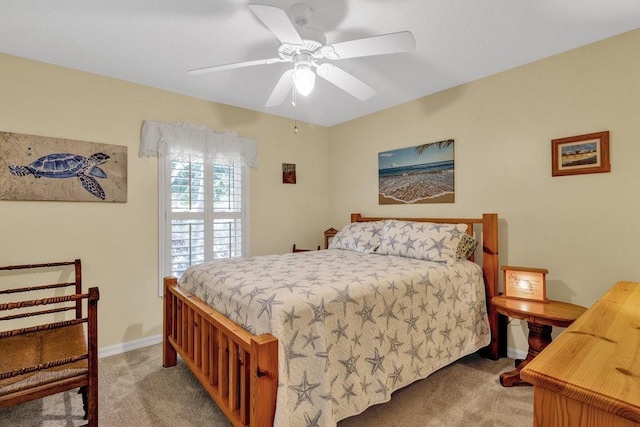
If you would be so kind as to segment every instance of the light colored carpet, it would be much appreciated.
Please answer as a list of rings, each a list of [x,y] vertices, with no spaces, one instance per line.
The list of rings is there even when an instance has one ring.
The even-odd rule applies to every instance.
[[[372,407],[363,413],[339,422],[338,427],[372,426],[388,427],[459,426],[530,426],[532,422],[532,387],[502,388],[497,380],[500,372],[512,369],[513,359],[491,361],[471,355],[395,393],[390,402]],[[149,347],[106,358],[100,360],[100,427],[107,427],[157,427],[161,426],[172,427],[231,426],[183,362],[179,362],[176,367],[165,369],[161,367],[161,345]],[[0,409],[0,426],[22,427],[57,426],[71,427],[84,425],[81,397],[74,390],[11,408]]]

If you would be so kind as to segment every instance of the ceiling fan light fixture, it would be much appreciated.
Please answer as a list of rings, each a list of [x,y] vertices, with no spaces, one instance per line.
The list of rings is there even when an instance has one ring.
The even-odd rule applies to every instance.
[[[316,76],[309,63],[303,62],[295,63],[295,67],[293,77],[294,85],[296,89],[301,95],[306,96],[310,94],[314,87],[315,83],[315,78]]]
[[[273,34],[281,43],[277,51],[278,57],[218,65],[193,69],[188,73],[197,74],[235,69],[252,66],[282,63],[293,63],[293,67],[283,72],[266,103],[266,107],[280,105],[293,90],[293,98],[295,102],[296,92],[303,96],[307,96],[314,90],[316,75],[359,100],[364,101],[375,95],[376,90],[361,80],[342,69],[323,60],[336,60],[406,52],[415,48],[415,39],[411,32],[405,31],[390,33],[338,42],[327,45],[324,33],[308,25],[313,14],[313,8],[303,3],[297,3],[290,8],[288,16],[286,11],[275,6],[252,4],[248,5],[249,9]]]

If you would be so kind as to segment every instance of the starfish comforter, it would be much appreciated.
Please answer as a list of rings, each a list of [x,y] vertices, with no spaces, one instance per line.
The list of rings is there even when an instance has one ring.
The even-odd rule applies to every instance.
[[[279,381],[274,426],[335,426],[337,421],[361,412],[371,405],[389,400],[393,391],[425,377],[440,368],[487,345],[490,339],[482,272],[478,265],[461,259],[450,265],[406,257],[330,249],[319,251],[208,262],[188,269],[180,280],[180,285],[253,334],[270,333],[279,340]]]

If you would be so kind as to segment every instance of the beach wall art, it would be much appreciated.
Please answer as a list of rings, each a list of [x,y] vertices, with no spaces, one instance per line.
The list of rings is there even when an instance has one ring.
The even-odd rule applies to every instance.
[[[33,201],[83,201],[106,202],[127,202],[127,147],[114,145],[7,132],[0,132],[0,200]]]
[[[379,204],[450,203],[455,202],[454,181],[454,139],[449,139],[416,146],[388,151],[379,153]]]
[[[611,172],[609,149],[609,131],[600,132],[557,139],[552,139],[552,176],[558,176]]]

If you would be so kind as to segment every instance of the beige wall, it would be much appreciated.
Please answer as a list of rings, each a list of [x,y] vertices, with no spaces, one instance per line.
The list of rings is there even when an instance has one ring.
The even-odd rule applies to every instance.
[[[129,201],[125,204],[0,201],[0,264],[8,264],[83,258],[86,284],[101,286],[100,347],[110,346],[160,334],[161,308],[157,293],[157,167],[155,159],[138,159],[137,154],[141,120],[194,122],[256,138],[259,142],[260,169],[251,173],[251,253],[255,255],[288,251],[292,242],[308,247],[320,244],[324,228],[344,225],[354,210],[370,215],[435,216],[473,216],[496,211],[500,216],[501,263],[548,268],[548,296],[588,306],[617,280],[640,281],[640,248],[636,243],[640,230],[636,215],[640,210],[639,184],[640,132],[640,30],[445,91],[328,129],[299,123],[300,133],[295,137],[289,120],[0,54],[0,130],[129,146]],[[377,198],[377,152],[455,138],[456,202],[452,204],[378,206]],[[551,178],[550,139],[610,129],[612,173]],[[515,321],[511,325],[509,345],[524,352],[526,327]],[[281,185],[282,162],[297,163],[298,185]]]
[[[345,224],[351,211],[372,215],[429,216],[475,216],[487,211],[500,214],[500,248],[502,264],[548,268],[548,297],[589,306],[618,280],[640,281],[640,244],[640,223],[637,219],[640,208],[640,166],[640,54],[640,34],[638,30],[389,109],[330,129],[330,155],[331,221],[336,228]],[[382,151],[412,146],[451,138],[455,139],[456,185],[456,203],[379,206],[377,199],[377,154]],[[604,131],[611,131],[611,173],[560,177],[551,177],[550,139]],[[515,320],[511,326],[509,346],[526,351],[526,326]]]
[[[0,131],[40,135],[128,146],[128,203],[97,203],[0,201],[0,265],[70,260],[78,257],[83,259],[83,277],[86,286],[100,285],[100,347],[117,345],[161,334],[161,301],[158,297],[157,228],[157,160],[153,158],[137,158],[141,120],[200,123],[221,130],[232,130],[258,140],[259,169],[251,172],[251,254],[256,255],[289,251],[294,241],[301,247],[322,244],[322,230],[328,228],[328,130],[324,128],[301,124],[299,134],[293,135],[293,121],[102,77],[0,54]],[[281,166],[282,162],[297,164],[297,185],[282,185]]]

